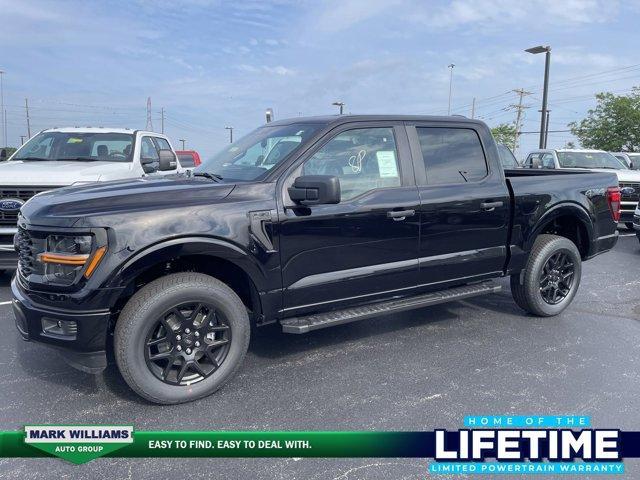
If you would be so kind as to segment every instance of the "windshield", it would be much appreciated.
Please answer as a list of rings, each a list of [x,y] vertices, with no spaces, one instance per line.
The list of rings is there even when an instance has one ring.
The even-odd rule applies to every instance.
[[[260,179],[272,168],[277,165],[307,142],[312,135],[323,126],[318,124],[292,124],[294,125],[266,126],[257,129],[240,139],[197,167],[193,172],[205,172],[221,176],[224,181],[252,181]]]
[[[31,139],[15,153],[11,160],[34,161],[46,161],[69,160],[92,161],[131,162],[132,155],[133,134],[119,133],[86,133],[42,132]]]
[[[509,169],[518,168],[519,165],[515,157],[511,151],[508,147],[502,144],[497,144],[499,154],[501,163],[504,169]]]
[[[557,155],[560,166],[564,168],[593,168],[616,169],[628,169],[625,163],[608,153],[604,152],[558,152]]]

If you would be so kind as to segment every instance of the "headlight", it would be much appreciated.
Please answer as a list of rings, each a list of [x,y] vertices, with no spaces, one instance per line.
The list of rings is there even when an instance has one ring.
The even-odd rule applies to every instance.
[[[106,252],[106,247],[98,247],[92,255],[93,237],[89,235],[49,235],[46,240],[46,251],[38,255],[38,260],[44,264],[44,278],[49,283],[66,286],[73,284],[83,271],[86,278],[90,277]]]

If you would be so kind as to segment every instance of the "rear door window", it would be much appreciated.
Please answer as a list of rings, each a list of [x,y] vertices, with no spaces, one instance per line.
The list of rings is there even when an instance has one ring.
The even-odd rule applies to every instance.
[[[488,171],[483,149],[478,135],[474,130],[465,128],[417,127],[416,128],[425,168],[428,185],[457,184],[478,181],[487,176]]]

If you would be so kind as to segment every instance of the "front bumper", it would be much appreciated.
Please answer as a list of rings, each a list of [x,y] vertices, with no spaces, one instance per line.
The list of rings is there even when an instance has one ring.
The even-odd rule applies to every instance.
[[[11,285],[13,300],[12,304],[15,317],[16,326],[24,340],[38,342],[59,349],[65,361],[75,368],[90,373],[100,373],[107,365],[106,347],[109,323],[111,315],[109,310],[80,311],[54,308],[40,305],[32,301],[14,276]],[[75,325],[63,333],[54,333],[47,326],[55,325],[59,321],[65,325]]]

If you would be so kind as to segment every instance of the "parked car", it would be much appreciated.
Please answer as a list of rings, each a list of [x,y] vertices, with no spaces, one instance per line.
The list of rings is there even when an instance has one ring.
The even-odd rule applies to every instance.
[[[483,122],[457,117],[340,115],[275,121],[256,129],[195,169],[192,175],[78,186],[36,195],[22,207],[16,241],[20,262],[11,286],[17,328],[25,339],[57,347],[73,366],[96,373],[107,365],[107,351],[113,348],[118,368],[131,388],[149,401],[164,404],[180,403],[209,395],[230,379],[240,367],[249,344],[251,327],[279,323],[284,332],[297,334],[395,312],[497,292],[502,288],[491,279],[509,276],[515,302],[526,311],[539,316],[556,316],[572,302],[580,283],[582,263],[616,245],[620,195],[615,174],[580,171],[503,170],[492,134]],[[277,160],[265,161],[275,145],[281,145]]]
[[[640,171],[630,170],[624,161],[617,158],[608,152],[600,150],[574,149],[546,149],[531,151],[524,162],[523,168],[562,169],[584,169],[603,172],[608,171],[614,171],[618,178],[622,197],[620,221],[629,229],[633,228],[633,216],[635,207],[640,199]]]
[[[624,161],[627,166],[631,169],[636,170],[640,170],[640,153],[626,152],[612,152],[613,155],[620,160]]]
[[[19,210],[25,202],[38,193],[65,186],[84,183],[161,175],[183,171],[182,167],[176,164],[176,157],[168,137],[156,133],[137,130],[102,128],[74,128],[45,129],[28,141],[5,162],[0,163],[0,269],[15,269],[17,264],[17,258],[13,245],[13,237],[17,230],[16,224]]]
[[[521,168],[518,162],[510,148],[504,144],[498,143],[497,146],[500,159],[503,168],[508,169]]]
[[[181,166],[184,168],[192,168],[197,166],[201,164],[201,160],[200,156],[197,151],[193,150],[183,150],[179,151],[176,151],[177,156]]]

